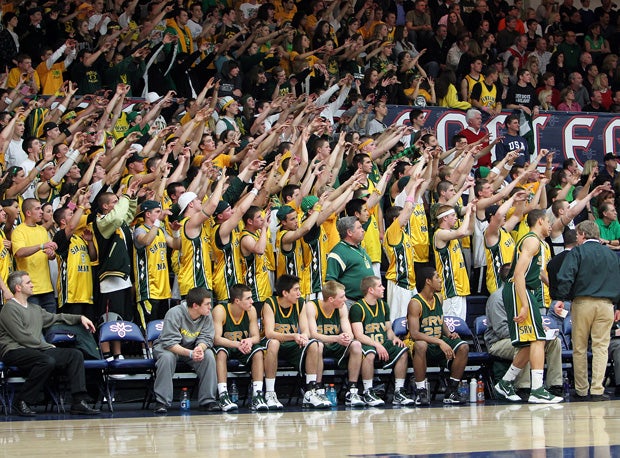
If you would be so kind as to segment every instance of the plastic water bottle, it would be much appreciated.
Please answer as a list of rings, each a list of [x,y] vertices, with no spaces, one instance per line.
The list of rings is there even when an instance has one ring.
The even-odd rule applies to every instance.
[[[230,398],[233,403],[237,403],[239,398],[239,392],[236,384],[235,381],[233,381],[231,387],[230,394]]]
[[[333,407],[337,406],[337,394],[335,389],[334,384],[330,384],[327,389],[326,391],[326,395]]]
[[[477,382],[475,378],[472,378],[469,384],[469,402],[472,403],[476,403],[477,401]]]
[[[563,374],[563,396],[565,401],[568,401],[570,398],[570,384],[568,376],[566,371],[564,371]]]
[[[458,391],[460,398],[464,400],[468,399],[469,395],[469,388],[468,384],[466,380],[462,380],[459,385]]]
[[[485,390],[484,383],[481,376],[477,383],[476,396],[476,402],[479,403],[484,403],[485,401]]]
[[[181,407],[181,411],[189,411],[190,409],[190,399],[187,386],[182,388],[181,402],[180,407]]]

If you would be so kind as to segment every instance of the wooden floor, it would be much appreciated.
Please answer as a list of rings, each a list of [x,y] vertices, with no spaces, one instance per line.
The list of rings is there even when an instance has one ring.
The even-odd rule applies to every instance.
[[[424,455],[462,457],[502,456],[553,457],[569,456],[582,457],[620,457],[620,400],[598,403],[568,403],[551,406],[513,405],[483,405],[419,408],[318,411],[287,411],[278,413],[200,414],[179,415],[175,410],[165,417],[157,417],[149,412],[104,413],[101,418],[78,418],[67,415],[49,415],[50,420],[39,419],[22,421],[17,417],[8,417],[0,425],[0,456],[25,458],[131,456],[191,457],[272,458],[302,456],[316,458],[356,456],[401,456]]]

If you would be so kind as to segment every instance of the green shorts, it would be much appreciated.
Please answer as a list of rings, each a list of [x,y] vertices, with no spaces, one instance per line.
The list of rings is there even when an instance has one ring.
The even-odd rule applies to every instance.
[[[426,355],[427,365],[446,365],[447,361],[445,354],[441,349],[439,345],[433,344],[428,344]],[[466,342],[460,339],[451,339],[445,336],[441,336],[441,340],[448,344],[456,354],[456,350],[462,345],[466,343]]]
[[[305,368],[304,364],[306,352],[310,345],[314,344],[318,344],[319,341],[315,339],[310,339],[305,347],[300,347],[295,341],[280,342],[278,357],[279,360],[283,360],[295,367],[301,374],[305,373]],[[267,349],[271,339],[264,338],[260,343]]]
[[[239,361],[241,366],[249,366],[251,360],[256,353],[264,351],[266,348],[260,341],[258,344],[254,344],[250,353],[248,354],[244,354],[236,348],[231,348],[220,346],[213,348],[216,354],[221,351],[225,352],[229,360],[234,359]]]
[[[382,343],[389,355],[388,361],[382,361],[378,359],[380,358],[375,357],[375,367],[382,369],[391,369],[396,363],[401,356],[408,351],[408,347],[400,347],[395,345],[389,340]],[[377,352],[374,346],[366,345],[362,345],[362,353],[365,355],[372,353],[376,355]]]
[[[335,359],[339,368],[346,368],[348,359],[348,354],[349,346],[345,346],[335,343],[330,344],[324,344],[323,358],[331,358]]]

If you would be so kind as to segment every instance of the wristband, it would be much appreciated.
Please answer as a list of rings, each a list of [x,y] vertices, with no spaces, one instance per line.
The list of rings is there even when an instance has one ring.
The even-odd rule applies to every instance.
[[[503,168],[508,171],[510,171],[512,168],[512,166],[506,163],[506,164],[503,165]]]
[[[253,195],[258,196],[259,192],[259,190],[255,188],[252,188],[250,191],[250,193],[255,194]]]
[[[45,248],[44,244],[43,243],[39,245],[41,246],[39,247],[42,252]]]
[[[193,352],[191,349],[189,352],[189,358],[192,359],[193,359]]]
[[[490,173],[494,173],[496,175],[500,175],[501,171],[496,167],[493,167],[490,171]]]
[[[61,113],[65,113],[67,109],[68,108],[63,105],[64,104],[60,104],[55,108],[58,109]]]
[[[66,128],[63,128],[61,132],[67,137],[69,137],[73,134]]]
[[[206,213],[202,207],[201,209],[201,213],[205,216],[209,217],[212,216],[207,213],[207,211]]]
[[[406,197],[405,202],[409,202],[413,204],[415,203],[415,198],[411,196],[407,196],[407,199]]]
[[[177,231],[173,231],[172,236],[173,234],[173,238],[180,238],[181,235],[180,230],[175,230]]]
[[[9,105],[14,101],[8,97],[6,97],[5,96],[4,101],[7,105]]]
[[[71,201],[67,204],[68,209],[75,210],[77,207],[75,203]]]
[[[153,224],[153,226],[157,228],[161,227],[161,221],[162,220],[156,219]]]
[[[81,205],[76,208],[83,210],[84,211],[87,209],[83,206]]]

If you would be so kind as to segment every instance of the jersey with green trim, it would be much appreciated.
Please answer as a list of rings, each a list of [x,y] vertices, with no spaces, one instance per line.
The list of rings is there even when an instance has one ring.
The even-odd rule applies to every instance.
[[[332,310],[331,314],[327,314],[321,305],[322,301],[318,300],[313,300],[316,310],[315,318],[317,326],[317,331],[319,334],[332,336],[341,334],[340,313],[338,309]]]
[[[443,334],[443,311],[441,301],[437,294],[433,294],[433,304],[428,304],[420,294],[416,294],[413,298],[414,300],[418,301],[421,307],[420,326],[420,332],[432,337],[441,338]]]
[[[382,343],[388,341],[386,322],[389,317],[389,308],[386,302],[381,299],[377,299],[377,304],[373,305],[369,304],[363,299],[352,305],[349,313],[351,323],[361,322],[364,330],[364,334],[373,340]]]
[[[275,321],[274,331],[285,334],[294,334],[300,332],[299,325],[299,318],[304,302],[302,298],[298,299],[297,303],[288,308],[281,307],[276,296],[270,296],[265,302],[264,306],[269,306],[272,310],[274,314],[274,323]]]

